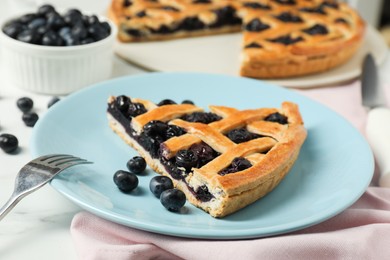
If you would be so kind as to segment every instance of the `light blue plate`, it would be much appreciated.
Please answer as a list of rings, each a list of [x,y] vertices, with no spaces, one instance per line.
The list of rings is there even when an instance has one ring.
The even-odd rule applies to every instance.
[[[374,167],[373,155],[367,143],[357,130],[337,114],[317,103],[292,91],[256,80],[216,75],[184,73],[151,73],[144,75],[120,78],[95,85],[73,94],[53,106],[34,128],[31,145],[32,155],[37,156],[50,153],[67,153],[82,157],[95,162],[90,166],[78,166],[67,170],[52,181],[51,185],[68,198],[85,209],[108,220],[136,228],[153,232],[177,236],[213,239],[236,239],[268,236],[293,231],[319,223],[339,213],[351,205],[362,195],[372,178]],[[108,126],[106,116],[106,103],[108,96],[122,94],[152,100],[156,103],[165,98],[169,98],[179,102],[185,99],[190,99],[200,106],[206,108],[208,104],[232,106],[238,108],[279,107],[284,100],[296,102],[299,106],[308,131],[308,137],[292,170],[274,191],[252,205],[234,214],[222,219],[215,219],[188,203],[180,214],[168,212],[149,191],[149,180],[156,174],[149,169],[145,175],[139,177],[139,187],[132,194],[124,194],[119,191],[112,180],[115,171],[126,168],[127,160],[138,154],[115,135]]]

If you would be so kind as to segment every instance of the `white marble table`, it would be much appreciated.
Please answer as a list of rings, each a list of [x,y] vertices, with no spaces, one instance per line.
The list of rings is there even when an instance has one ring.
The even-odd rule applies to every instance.
[[[0,223],[0,259],[14,260],[25,259],[77,259],[75,250],[73,246],[69,230],[71,219],[80,209],[57,192],[49,185],[47,185],[23,199]],[[0,82],[0,133],[11,133],[19,138],[20,151],[16,154],[7,154],[0,150],[0,204],[4,204],[12,192],[16,173],[25,163],[31,160],[29,145],[32,128],[25,126],[21,118],[22,112],[16,107],[16,99],[25,96],[31,97],[34,102],[34,110],[41,117],[47,110],[47,103],[53,97],[35,94],[18,89],[8,83],[2,76]],[[129,65],[118,58],[114,58],[114,77],[143,73],[143,71]]]
[[[63,260],[78,259],[73,245],[69,229],[72,218],[81,209],[73,204],[63,197],[49,185],[28,196],[18,204],[14,210],[0,222],[0,259],[14,260],[25,259],[50,259]],[[20,152],[15,155],[10,155],[0,151],[0,204],[4,203],[12,192],[15,175],[22,166],[31,159],[29,151],[29,145],[32,128],[25,126],[21,118],[22,114],[16,106],[16,100],[23,96],[30,96],[34,101],[34,111],[43,116],[47,110],[47,104],[51,96],[35,94],[18,89],[8,83],[4,77],[0,77],[0,133],[12,133],[18,137],[20,145]],[[113,77],[143,73],[145,72],[115,57]],[[390,83],[390,59],[388,58],[382,69],[382,73],[385,82]],[[7,7],[4,1],[0,1],[0,21],[7,13]]]

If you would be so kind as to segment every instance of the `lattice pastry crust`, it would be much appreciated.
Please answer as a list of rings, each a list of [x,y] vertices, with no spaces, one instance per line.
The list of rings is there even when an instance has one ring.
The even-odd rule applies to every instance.
[[[297,104],[289,102],[284,102],[280,109],[272,108],[265,108],[242,110],[221,106],[209,106],[211,112],[207,113],[201,108],[191,104],[170,104],[157,106],[149,101],[140,99],[121,96],[117,97],[111,96],[108,100],[107,114],[110,127],[127,143],[137,150],[153,170],[172,179],[175,186],[183,191],[191,203],[207,212],[214,217],[223,217],[236,211],[248,205],[262,197],[275,188],[288,172],[297,158],[301,147],[307,135]],[[182,164],[183,153],[187,155],[197,153],[196,165],[188,167]],[[162,123],[158,131],[150,126],[156,126],[156,120]],[[212,119],[201,124],[204,114]],[[122,104],[128,99],[132,108]],[[200,120],[196,119],[193,115],[200,115]],[[167,130],[167,126],[176,131]]]
[[[279,78],[303,75],[327,70],[345,62],[357,51],[363,40],[365,25],[358,13],[345,3],[330,0],[113,0],[109,12],[110,16],[119,26],[119,39],[124,42],[163,40],[231,32],[242,30],[243,36],[241,58],[240,75],[257,78]]]

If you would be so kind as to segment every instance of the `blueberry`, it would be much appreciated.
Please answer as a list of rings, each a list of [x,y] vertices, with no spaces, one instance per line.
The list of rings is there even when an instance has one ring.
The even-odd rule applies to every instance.
[[[53,105],[59,101],[60,101],[60,98],[58,97],[52,97],[49,101],[47,105],[47,108],[49,108],[53,106]]]
[[[30,111],[33,107],[34,103],[32,99],[28,97],[22,97],[17,100],[17,106],[22,112],[26,112]]]
[[[240,128],[238,129],[234,129],[230,131],[227,133],[227,137],[234,142],[238,144],[241,143],[249,141],[256,138],[256,137],[260,137],[258,135],[251,133],[244,128]]]
[[[328,29],[324,26],[320,24],[317,24],[309,28],[302,30],[304,32],[311,35],[324,35],[328,34]]]
[[[33,127],[35,125],[39,118],[38,114],[34,112],[27,112],[22,114],[22,119],[26,126]]]
[[[288,118],[285,116],[277,112],[272,114],[271,114],[267,116],[264,120],[265,121],[275,122],[281,124],[287,124],[288,122]]]
[[[184,205],[186,201],[186,197],[184,193],[180,190],[176,189],[170,189],[163,191],[160,196],[160,201],[164,207],[170,211],[174,212],[178,212]]]
[[[40,15],[44,16],[52,12],[55,12],[55,8],[51,5],[47,4],[45,4],[43,5],[38,8],[37,14]]]
[[[35,30],[27,29],[18,34],[16,38],[18,40],[26,43],[37,44],[39,43],[40,39],[39,34],[37,34]]]
[[[124,95],[119,95],[121,96],[117,96],[115,100],[116,107],[122,112],[127,112],[127,111],[131,102],[130,98]]]
[[[106,21],[102,22],[101,21],[100,25],[109,35],[111,32],[111,27],[108,22],[104,22]]]
[[[299,23],[303,22],[303,20],[298,16],[291,14],[293,13],[287,12],[283,12],[278,15],[274,17],[284,22]]]
[[[209,191],[207,186],[206,185],[202,185],[197,188],[195,192],[195,197],[199,200],[203,202],[205,202],[209,201],[214,197]]]
[[[30,23],[30,22],[36,18],[37,18],[37,15],[32,13],[28,13],[30,14],[26,14],[20,17],[19,20],[21,23],[26,24]]]
[[[154,194],[155,197],[160,198],[161,193],[166,190],[174,188],[172,180],[168,177],[164,176],[156,176],[152,178],[149,184],[150,191]]]
[[[253,32],[259,32],[267,29],[271,27],[270,26],[266,24],[262,23],[260,19],[257,18],[250,21],[250,22],[245,25],[245,30]]]
[[[186,131],[182,128],[178,126],[174,125],[168,125],[168,127],[166,131],[165,137],[167,138],[165,139],[169,139],[175,136],[180,136],[184,134],[185,132]]]
[[[80,40],[86,38],[88,34],[87,30],[83,23],[81,22],[79,22],[73,26],[71,30],[71,33],[73,37]]]
[[[5,133],[0,135],[0,147],[3,151],[7,153],[11,153],[17,150],[18,146],[18,140],[14,135]]]
[[[189,122],[198,122],[206,124],[222,119],[221,117],[213,113],[209,112],[196,112],[189,114],[185,115],[180,119],[182,119]]]
[[[142,134],[138,137],[138,140],[142,147],[143,147],[150,153],[153,158],[157,158],[159,154],[160,143],[154,139],[148,136],[147,137],[144,133],[140,133]]]
[[[81,44],[79,39],[76,38],[71,35],[70,36],[64,39],[65,45],[68,46],[74,46],[79,45]]]
[[[272,8],[268,5],[262,4],[263,3],[249,2],[244,2],[243,5],[245,7],[253,9],[258,9],[269,10]]]
[[[47,31],[42,37],[42,45],[47,46],[59,46],[63,45],[63,41],[61,37],[55,32],[51,30],[49,31]]]
[[[198,163],[197,168],[201,167],[209,162],[214,159],[218,155],[210,146],[203,142],[199,143],[198,143],[191,146],[189,150],[191,150],[196,155],[198,159]]]
[[[65,26],[66,25],[64,20],[61,15],[55,12],[51,12],[53,13],[49,13],[47,17],[47,25],[52,29],[57,30]]]
[[[268,39],[268,41],[276,43],[280,43],[286,45],[294,44],[296,43],[304,40],[305,39],[300,36],[294,38],[289,35],[284,35],[276,38],[270,39]]]
[[[100,26],[100,24],[94,24],[90,26],[89,26],[87,30],[90,37],[94,39],[96,41],[102,40],[102,39],[106,38],[109,34],[104,27]]]
[[[36,28],[36,33],[43,36],[46,32],[48,32],[50,28],[45,24],[45,25],[40,26]]]
[[[73,26],[77,24],[78,23],[83,22],[83,16],[81,12],[77,9],[70,9],[64,14],[63,18],[66,24]]]
[[[249,160],[246,159],[242,157],[237,157],[233,159],[232,163],[232,167],[238,171],[241,171],[251,167],[252,165]]]
[[[97,16],[96,15],[93,15],[89,16],[85,16],[84,19],[88,25],[99,24],[99,20]]]
[[[46,24],[46,19],[39,17],[37,18],[36,18],[29,23],[28,23],[27,27],[30,29],[35,29]]]
[[[168,125],[165,123],[161,121],[155,120],[153,120],[144,125],[143,130],[144,134],[145,134],[148,136],[155,136],[159,135],[161,136],[165,135],[166,132],[168,128]]]
[[[94,39],[90,38],[86,38],[82,40],[81,39],[80,44],[84,45],[85,44],[89,44],[95,42]]]
[[[236,16],[236,10],[232,7],[229,4],[228,6],[214,10],[213,11],[217,17],[217,20],[209,27],[217,27],[222,26],[228,24],[237,24],[241,23],[241,19]]]
[[[190,100],[184,100],[183,99],[182,104],[189,104],[194,105],[194,102]]]
[[[182,167],[186,169],[188,171],[190,171],[193,166],[194,168],[197,164],[198,160],[197,154],[190,150],[179,150],[176,154],[175,156],[176,164],[178,167]]]
[[[66,27],[61,27],[63,28],[59,29],[58,33],[61,37],[63,39],[69,38],[71,35],[71,28],[67,26],[64,26]]]
[[[147,111],[145,107],[142,103],[130,103],[127,111],[129,116],[134,117],[135,117],[142,114],[146,113]]]
[[[249,160],[246,159],[242,157],[238,157],[234,158],[231,164],[227,167],[220,171],[218,174],[223,176],[224,175],[237,172],[242,171],[246,169],[251,167],[252,165]]]
[[[136,174],[140,174],[141,173],[145,170],[146,166],[146,162],[144,158],[139,156],[136,156],[132,158],[127,162],[127,167],[129,171]]]
[[[22,32],[23,31],[25,26],[22,24],[18,22],[10,22],[3,27],[2,31],[7,35],[12,38],[16,38],[18,34]]]
[[[157,104],[157,106],[161,106],[173,104],[176,104],[176,102],[170,99],[165,99],[161,101]]]
[[[119,171],[116,171],[113,177],[113,180],[114,182],[121,191],[126,193],[131,191],[135,189],[138,185],[139,181],[138,182],[138,178],[135,174],[125,171],[121,170],[117,170]]]
[[[181,23],[179,27],[179,29],[190,31],[202,29],[206,26],[205,25],[198,17],[186,17]]]

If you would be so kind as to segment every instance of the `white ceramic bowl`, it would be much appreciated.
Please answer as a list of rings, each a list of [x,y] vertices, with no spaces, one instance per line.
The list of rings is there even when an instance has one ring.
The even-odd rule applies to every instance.
[[[89,44],[74,46],[44,46],[25,43],[14,39],[6,35],[0,30],[1,61],[4,74],[10,84],[26,90],[38,93],[54,95],[68,94],[93,83],[108,79],[111,75],[113,62],[113,45],[117,33],[116,26],[111,22],[99,16],[99,21],[107,21],[111,27],[111,34],[102,40]]]

